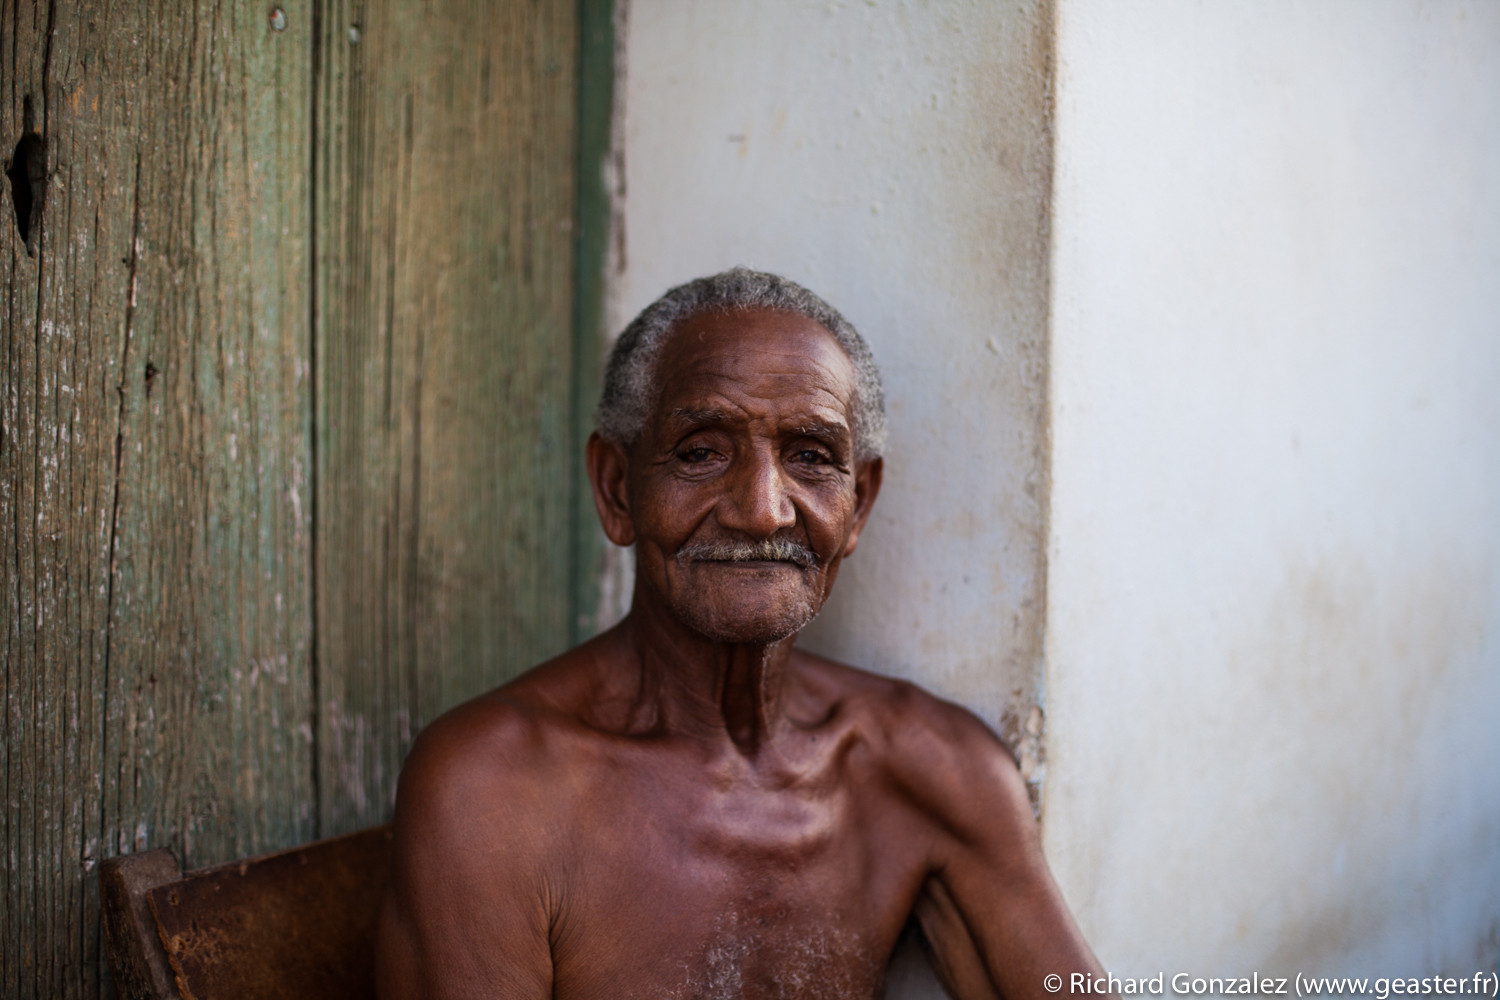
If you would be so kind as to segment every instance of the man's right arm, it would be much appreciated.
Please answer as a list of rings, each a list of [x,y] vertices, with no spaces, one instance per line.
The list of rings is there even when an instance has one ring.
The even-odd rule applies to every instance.
[[[474,997],[539,1000],[552,995],[552,964],[549,938],[556,887],[545,885],[543,851],[548,839],[538,820],[552,813],[540,799],[534,773],[541,741],[533,726],[512,709],[485,700],[444,716],[421,735],[403,767],[397,796],[391,879],[377,932],[376,977],[380,1000],[458,1000]]]

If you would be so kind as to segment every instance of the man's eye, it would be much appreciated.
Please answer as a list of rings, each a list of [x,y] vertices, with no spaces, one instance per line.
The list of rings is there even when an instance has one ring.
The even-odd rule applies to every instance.
[[[795,456],[798,461],[809,464],[825,464],[830,461],[829,457],[823,453],[819,451],[811,449],[804,449],[797,452]]]
[[[699,463],[707,460],[713,456],[712,450],[704,447],[696,447],[685,450],[678,455],[684,461],[690,463]]]

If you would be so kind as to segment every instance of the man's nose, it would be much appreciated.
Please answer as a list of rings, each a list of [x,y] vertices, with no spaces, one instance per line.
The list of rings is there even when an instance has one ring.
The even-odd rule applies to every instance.
[[[796,512],[782,468],[774,455],[759,451],[753,455],[742,458],[731,477],[729,502],[721,506],[719,520],[723,527],[742,532],[754,538],[768,538],[796,523]]]

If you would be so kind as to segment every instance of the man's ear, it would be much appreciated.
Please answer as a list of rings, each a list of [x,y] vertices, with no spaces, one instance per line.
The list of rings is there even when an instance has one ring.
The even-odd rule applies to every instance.
[[[628,456],[623,446],[604,439],[596,432],[588,438],[586,453],[587,467],[597,512],[606,535],[614,544],[624,547],[632,545],[635,540],[634,526],[630,515],[627,484]]]
[[[854,514],[853,525],[843,553],[844,558],[853,553],[881,487],[883,472],[883,458],[877,457],[856,466],[855,483],[856,508]]]

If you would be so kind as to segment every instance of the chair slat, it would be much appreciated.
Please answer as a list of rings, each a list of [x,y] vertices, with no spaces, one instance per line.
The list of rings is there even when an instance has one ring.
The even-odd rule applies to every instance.
[[[324,1000],[361,1000],[374,997],[373,957],[375,925],[389,874],[391,829],[383,826],[289,850],[190,873],[180,880],[151,889],[147,895],[183,996],[201,1000]]]

